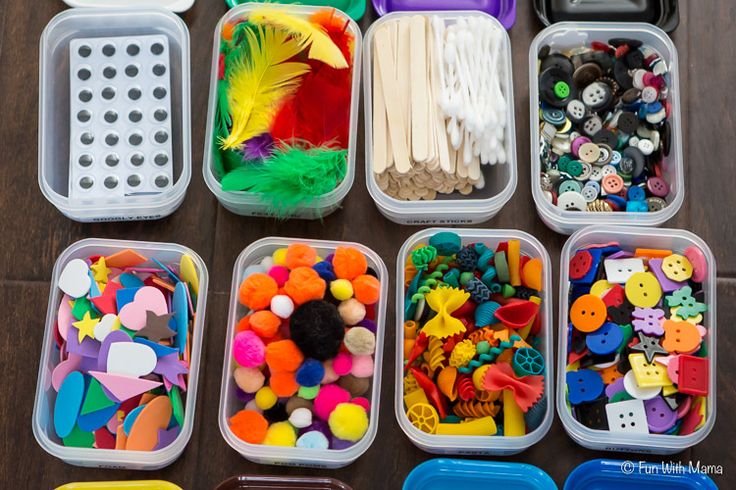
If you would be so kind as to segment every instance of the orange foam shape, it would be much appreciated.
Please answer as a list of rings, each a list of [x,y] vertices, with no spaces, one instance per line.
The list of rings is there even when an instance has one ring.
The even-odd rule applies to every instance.
[[[126,450],[149,451],[154,449],[158,441],[158,430],[167,428],[172,415],[172,406],[168,396],[162,395],[155,398],[143,408],[133,424],[130,431],[126,445]]]
[[[136,266],[145,263],[148,259],[144,256],[131,249],[127,249],[115,253],[109,256],[105,257],[105,262],[107,267],[123,268]]]

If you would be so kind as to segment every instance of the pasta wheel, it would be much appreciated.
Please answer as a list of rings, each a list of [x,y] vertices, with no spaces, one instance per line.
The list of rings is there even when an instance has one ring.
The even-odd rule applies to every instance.
[[[472,401],[460,401],[455,404],[453,408],[453,413],[459,417],[466,418],[479,418],[489,416],[496,416],[500,410],[500,406],[490,402],[483,402],[471,400]]]

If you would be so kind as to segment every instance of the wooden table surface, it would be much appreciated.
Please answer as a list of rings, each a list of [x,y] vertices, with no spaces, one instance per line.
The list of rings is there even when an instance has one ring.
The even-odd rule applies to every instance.
[[[338,478],[358,489],[398,489],[411,468],[432,457],[414,447],[399,429],[393,411],[394,306],[389,305],[379,433],[371,448],[354,464],[337,471],[261,466],[246,461],[225,443],[216,424],[229,290],[233,264],[240,251],[254,240],[268,236],[309,237],[363,242],[382,256],[393,278],[398,247],[418,228],[397,225],[383,218],[372,203],[363,179],[363,143],[359,144],[357,178],[343,208],[321,222],[295,221],[281,222],[235,216],[221,207],[203,183],[201,171],[213,30],[226,9],[223,0],[199,0],[183,17],[191,32],[193,175],[184,204],[172,216],[155,222],[82,224],[68,220],[43,198],[37,184],[38,39],[46,23],[66,6],[60,0],[3,0],[0,12],[0,105],[5,116],[0,119],[0,228],[3,235],[0,256],[0,311],[5,312],[0,330],[0,487],[44,489],[75,481],[160,478],[190,489],[209,489],[234,474],[326,475]],[[151,473],[77,468],[46,454],[34,440],[30,423],[52,267],[59,253],[72,243],[86,237],[122,238],[181,243],[203,256],[210,274],[205,341],[194,432],[186,450],[177,461],[165,469]],[[736,197],[736,107],[733,93],[736,82],[734,57],[736,4],[730,0],[682,1],[682,22],[673,37],[679,51],[685,161],[686,200],[677,216],[666,226],[688,229],[703,237],[718,258],[719,327],[718,416],[715,428],[704,443],[672,457],[647,459],[722,465],[723,475],[713,477],[721,488],[736,488],[736,427],[730,418],[736,409],[735,383],[736,309],[731,303],[736,295],[735,213]],[[536,215],[531,198],[528,105],[528,47],[541,27],[527,1],[521,1],[516,25],[510,32],[513,49],[519,173],[519,185],[512,199],[494,219],[480,226],[495,228],[519,228],[536,236],[548,248],[558,276],[559,253],[566,238],[549,230]],[[574,444],[557,419],[546,438],[526,452],[503,460],[530,463],[546,470],[560,486],[573,468],[586,460],[602,457],[627,458],[626,454],[593,452]],[[376,15],[370,8],[360,25],[364,31]]]

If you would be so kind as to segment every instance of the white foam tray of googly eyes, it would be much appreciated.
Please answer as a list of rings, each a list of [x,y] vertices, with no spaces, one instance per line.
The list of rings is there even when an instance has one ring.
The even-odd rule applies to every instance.
[[[77,38],[70,42],[70,162],[69,195],[71,199],[85,199],[114,197],[121,198],[162,193],[172,188],[173,179],[169,44],[166,35],[147,35],[132,37]]]

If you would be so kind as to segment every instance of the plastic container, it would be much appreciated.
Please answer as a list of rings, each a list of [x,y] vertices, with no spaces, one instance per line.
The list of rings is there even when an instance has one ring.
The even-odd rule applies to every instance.
[[[128,8],[137,7],[159,7],[179,13],[186,11],[194,4],[194,0],[104,0],[64,0],[64,2],[71,7],[82,7],[86,8],[93,7],[102,7],[106,8],[115,7],[124,7]]]
[[[316,249],[319,256],[324,257],[333,252],[339,246],[353,246],[365,255],[369,267],[376,271],[378,278],[381,282],[381,292],[376,315],[376,345],[373,364],[378,367],[382,366],[389,275],[385,265],[380,257],[375,252],[361,244],[348,242],[272,237],[268,237],[253,242],[240,254],[234,265],[226,339],[220,397],[219,414],[219,427],[225,441],[245,458],[255,463],[291,466],[298,466],[333,469],[343,467],[353,462],[369,448],[377,434],[380,402],[381,369],[376,369],[372,378],[370,396],[371,405],[368,430],[361,440],[347,449],[335,450],[321,450],[291,447],[284,447],[250,444],[240,439],[229,429],[228,418],[242,408],[243,404],[238,401],[235,390],[236,386],[232,374],[236,365],[231,353],[235,330],[239,320],[246,310],[238,301],[239,286],[244,279],[244,272],[247,266],[255,264],[278,249],[297,243],[306,244]]]
[[[93,238],[88,238],[74,243],[61,253],[55,264],[51,279],[51,291],[49,299],[32,420],[33,434],[39,444],[45,451],[69,464],[78,466],[117,469],[156,470],[171,464],[184,450],[193,432],[202,345],[205,322],[205,312],[208,284],[208,273],[205,263],[194,251],[179,244]],[[107,255],[130,248],[164,263],[178,260],[184,254],[190,255],[195,265],[199,279],[199,293],[196,306],[196,317],[193,325],[190,358],[190,370],[186,395],[184,424],[178,438],[167,447],[154,451],[134,451],[64,447],[53,432],[52,409],[56,394],[51,385],[52,370],[59,362],[59,350],[56,345],[54,330],[59,302],[63,294],[57,286],[59,277],[65,265],[71,260],[77,258],[84,259],[94,254]]]
[[[179,17],[164,9],[118,8],[68,9],[54,17],[42,32],[40,43],[39,121],[39,147],[38,182],[43,195],[64,215],[74,220],[85,222],[159,219],[173,213],[183,201],[191,177],[189,35],[187,27]],[[70,134],[70,108],[69,45],[73,39],[95,37],[155,35],[167,36],[170,53],[171,109],[173,177],[173,186],[160,194],[92,199],[69,199]],[[121,162],[120,168],[129,164]]]
[[[116,481],[84,482],[70,483],[56,488],[55,490],[182,490],[180,487],[172,483],[160,480],[141,480],[137,481]]]
[[[543,345],[539,349],[545,357],[545,393],[547,405],[543,421],[535,430],[528,434],[519,437],[501,436],[448,436],[425,433],[412,425],[408,419],[404,405],[403,360],[403,335],[396,334],[395,383],[396,383],[394,404],[395,414],[399,425],[415,446],[429,453],[448,455],[456,454],[469,455],[496,455],[500,456],[516,454],[539,442],[550,429],[554,416],[552,399],[554,392],[552,337],[552,270],[550,257],[542,244],[534,237],[522,231],[516,230],[453,229],[431,228],[420,231],[409,237],[403,245],[397,257],[396,306],[396,321],[397,329],[404,324],[404,264],[409,253],[419,244],[426,244],[431,236],[440,231],[450,231],[456,233],[461,237],[462,245],[473,243],[482,242],[494,249],[498,243],[512,239],[520,240],[520,254],[542,259],[544,279],[542,294],[543,301],[539,311],[542,324],[540,337],[544,339]]]
[[[364,16],[366,9],[366,0],[310,0],[306,3],[309,5],[324,7],[333,7],[342,11],[345,13],[357,22]],[[225,2],[229,8],[233,8],[240,4],[245,3],[238,0],[225,0]],[[281,0],[280,3],[287,4],[303,4],[304,2],[293,0]]]
[[[539,468],[528,464],[454,459],[442,459],[429,460],[419,465],[412,470],[404,481],[403,490],[443,490],[460,487],[473,488],[511,488],[521,490],[556,490],[556,485],[549,475]]]
[[[516,18],[517,0],[456,0],[453,2],[439,2],[432,0],[372,0],[375,11],[380,16],[396,11],[448,10],[475,10],[482,11],[498,19],[501,24],[508,30],[512,28],[515,23]]]
[[[668,32],[674,31],[679,23],[679,11],[678,0],[641,0],[637,1],[625,0],[610,0],[606,2],[587,1],[569,2],[562,0],[534,0],[534,8],[538,17],[546,26],[563,21],[610,21],[645,22],[653,24]]]
[[[353,490],[349,486],[340,481],[331,478],[311,477],[258,476],[240,475],[232,477],[217,486],[215,490]]]
[[[585,462],[574,469],[567,478],[563,490],[584,490],[594,488],[598,490],[637,490],[643,488],[654,490],[662,489],[693,490],[717,490],[717,486],[710,477],[703,473],[694,471],[687,465],[677,466],[677,463],[653,463],[641,461],[626,461],[602,459]]]
[[[532,171],[531,187],[538,214],[545,224],[558,233],[569,234],[584,226],[596,224],[617,225],[659,226],[676,215],[684,201],[685,187],[681,127],[679,67],[677,49],[665,32],[653,25],[641,23],[573,23],[565,22],[552,25],[539,33],[532,42],[529,53],[529,71]],[[631,212],[579,212],[562,210],[545,199],[540,184],[541,164],[539,156],[540,141],[539,122],[539,75],[538,52],[541,47],[547,45],[557,50],[583,46],[597,40],[605,42],[614,37],[623,37],[639,40],[656,50],[666,62],[670,70],[669,93],[672,108],[669,119],[672,126],[672,149],[669,156],[664,158],[662,167],[663,177],[670,186],[671,192],[667,199],[668,205],[660,211],[643,213]]]
[[[268,205],[262,202],[256,193],[242,191],[236,192],[224,192],[212,169],[215,108],[217,101],[217,81],[219,52],[222,27],[227,22],[246,17],[249,12],[264,7],[263,3],[245,3],[228,11],[220,20],[215,29],[213,46],[213,50],[203,167],[203,173],[205,182],[222,206],[233,213],[246,216],[273,217],[268,212]],[[357,127],[358,122],[360,73],[362,34],[358,25],[343,12],[335,8],[336,14],[348,20],[348,30],[355,38],[352,63],[353,69],[350,127],[350,138],[348,146],[347,171],[345,177],[335,189],[309,204],[296,209],[286,217],[302,219],[321,219],[338,209],[352,186],[355,176],[355,161],[357,145]],[[271,4],[267,7],[282,9],[292,15],[307,16],[325,7]]]
[[[602,226],[590,226],[577,232],[567,240],[561,253],[559,324],[557,411],[565,429],[572,439],[588,449],[611,451],[623,451],[650,454],[672,454],[680,452],[703,441],[714,427],[716,415],[716,262],[711,250],[703,240],[689,231],[673,229]],[[710,373],[709,392],[707,396],[705,425],[691,434],[685,436],[657,434],[625,434],[591,429],[578,422],[571,414],[566,403],[566,372],[567,334],[569,303],[569,269],[567,265],[578,249],[593,244],[607,243],[617,241],[622,247],[634,249],[638,247],[671,250],[675,253],[682,253],[688,246],[696,246],[702,251],[707,260],[708,274],[702,286],[708,310],[704,315],[703,325],[708,329],[707,344]]]
[[[430,225],[469,224],[485,222],[495,216],[511,198],[516,188],[517,178],[516,137],[515,133],[514,104],[508,104],[505,140],[508,157],[507,163],[481,166],[486,182],[484,189],[476,190],[469,196],[462,196],[458,193],[447,195],[439,195],[435,201],[402,201],[389,196],[378,187],[372,171],[373,153],[372,115],[373,61],[373,37],[376,29],[386,23],[404,17],[416,15],[438,16],[448,24],[453,24],[459,17],[487,17],[502,28],[501,24],[493,17],[483,12],[475,11],[418,11],[416,12],[394,12],[384,16],[372,24],[366,34],[363,51],[364,64],[365,166],[367,188],[379,211],[390,220],[400,224],[413,225]],[[506,32],[504,38],[504,48],[507,65],[504,76],[500,77],[503,90],[508,101],[513,101],[512,58],[510,40]]]

